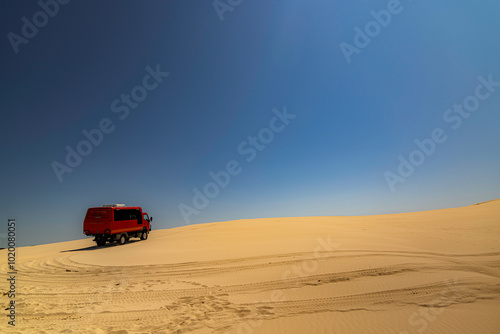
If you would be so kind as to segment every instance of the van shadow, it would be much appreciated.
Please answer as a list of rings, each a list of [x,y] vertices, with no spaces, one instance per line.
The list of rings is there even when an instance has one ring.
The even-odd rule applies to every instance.
[[[123,247],[129,244],[133,244],[137,242],[139,242],[142,240],[130,240],[124,245],[119,245],[119,244],[115,242],[111,243],[107,243],[103,246],[99,246],[95,245],[82,248],[68,250],[60,251],[62,253],[67,252],[71,252],[90,251],[99,249],[103,249],[117,247]]]

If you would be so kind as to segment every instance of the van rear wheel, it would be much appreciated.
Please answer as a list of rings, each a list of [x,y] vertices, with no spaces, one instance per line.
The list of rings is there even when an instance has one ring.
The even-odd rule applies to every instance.
[[[126,243],[127,239],[125,235],[126,234],[121,234],[120,238],[118,240],[118,244],[120,245],[124,245]]]
[[[106,240],[104,239],[99,239],[95,241],[97,242],[96,243],[98,247],[100,246],[104,246],[106,242]]]

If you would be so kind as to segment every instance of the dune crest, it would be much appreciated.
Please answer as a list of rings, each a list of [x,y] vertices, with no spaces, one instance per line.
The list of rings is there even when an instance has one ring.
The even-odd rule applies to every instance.
[[[244,220],[187,226],[165,230],[153,230],[148,240],[132,242],[123,246],[111,245],[98,248],[88,239],[18,249],[18,293],[16,299],[19,312],[14,333],[191,333],[491,333],[499,331],[500,282],[500,199],[459,208],[399,214],[351,217],[311,217]],[[7,329],[6,321],[1,321],[0,330]],[[2,302],[9,302],[4,294]],[[5,249],[0,256],[6,257]]]

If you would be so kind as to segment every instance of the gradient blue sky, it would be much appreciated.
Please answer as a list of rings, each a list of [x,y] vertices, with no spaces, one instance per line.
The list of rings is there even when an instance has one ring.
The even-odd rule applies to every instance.
[[[341,42],[353,44],[355,26],[362,28],[373,19],[369,11],[386,9],[389,1],[244,0],[220,20],[211,1],[73,1],[59,7],[59,12],[15,53],[7,36],[9,32],[21,34],[22,16],[31,19],[41,9],[35,1],[1,3],[0,30],[4,36],[1,45],[1,149],[0,232],[5,232],[9,216],[18,220],[18,246],[81,239],[83,218],[87,208],[115,202],[142,206],[154,219],[154,228],[171,228],[185,224],[178,207],[180,203],[192,205],[193,188],[201,188],[210,181],[209,172],[223,170],[229,160],[239,161],[243,170],[190,222],[195,223],[265,217],[333,215],[359,215],[413,211],[461,206],[500,197],[500,87],[455,131],[442,118],[446,110],[475,92],[480,75],[500,80],[500,3],[496,1],[401,1],[402,10],[348,65],[339,46]],[[434,128],[442,128],[449,138],[392,193],[383,175],[385,171],[397,172],[399,154],[406,157],[416,148],[413,140],[428,138]],[[67,144],[74,148],[84,138],[81,131],[95,129],[103,118],[111,119],[116,128],[60,183],[51,166],[52,161],[64,162]],[[123,121],[109,108],[113,101],[142,83],[146,66],[157,67],[171,74]],[[273,108],[284,109],[296,116],[251,163],[238,153],[238,145],[270,124]]]

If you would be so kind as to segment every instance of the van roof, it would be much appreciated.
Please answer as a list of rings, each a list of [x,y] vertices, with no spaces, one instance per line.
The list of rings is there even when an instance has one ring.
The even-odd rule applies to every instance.
[[[121,206],[117,207],[113,206],[105,206],[101,207],[92,207],[87,210],[95,210],[112,209],[140,209],[142,212],[142,208],[140,207],[131,207]]]

